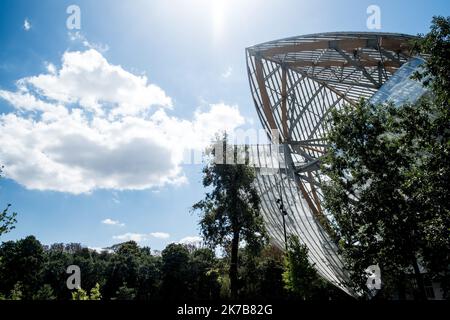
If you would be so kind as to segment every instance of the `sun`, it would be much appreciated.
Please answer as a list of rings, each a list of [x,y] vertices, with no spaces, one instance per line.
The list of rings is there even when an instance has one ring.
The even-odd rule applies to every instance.
[[[212,28],[213,38],[216,39],[220,39],[223,35],[223,34],[225,27],[225,17],[227,6],[227,1],[225,0],[213,0],[211,4],[211,10]]]

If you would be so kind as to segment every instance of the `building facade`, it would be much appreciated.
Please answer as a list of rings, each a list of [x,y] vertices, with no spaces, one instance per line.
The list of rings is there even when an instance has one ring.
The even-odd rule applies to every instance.
[[[322,277],[353,296],[359,295],[347,285],[349,277],[345,270],[335,242],[330,222],[332,217],[320,206],[323,198],[321,186],[325,178],[319,171],[320,159],[326,149],[325,137],[329,126],[330,110],[341,107],[345,104],[355,104],[362,98],[375,103],[392,102],[397,104],[415,101],[426,92],[422,86],[408,77],[423,64],[422,58],[413,56],[411,52],[411,42],[415,37],[406,34],[337,32],[306,35],[273,41],[246,48],[247,66],[250,88],[259,118],[271,141],[271,145],[262,145],[252,148],[253,159],[257,159],[257,186],[261,195],[263,216],[272,241],[282,249],[285,245],[285,236],[295,234],[309,248],[309,258]]]

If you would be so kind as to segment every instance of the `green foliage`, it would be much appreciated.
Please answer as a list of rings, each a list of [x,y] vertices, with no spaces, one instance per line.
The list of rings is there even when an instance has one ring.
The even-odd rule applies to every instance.
[[[89,297],[89,300],[101,300],[102,296],[100,290],[100,285],[99,283],[95,283],[97,284],[91,289]]]
[[[220,293],[219,295],[221,299],[229,299],[231,295],[230,283],[230,279],[228,274],[222,274],[224,275],[220,276],[218,280],[220,284]]]
[[[104,296],[108,299],[115,297],[117,289],[125,283],[132,287],[136,287],[138,283],[138,276],[139,266],[142,255],[141,249],[138,247],[137,243],[133,241],[129,241],[118,245],[112,248],[115,254],[112,256],[110,261],[107,266],[106,273],[108,275],[106,281],[104,288]]]
[[[122,286],[116,291],[116,297],[113,299],[122,300],[134,300],[136,296],[136,291],[134,288],[130,288],[126,286],[128,285],[124,282]]]
[[[419,80],[424,80],[426,86],[429,86],[436,96],[436,102],[439,104],[446,104],[448,107],[449,98],[450,78],[450,62],[448,58],[450,55],[450,17],[437,16],[433,18],[429,33],[423,36],[415,42],[416,53],[428,55],[424,70],[415,74],[415,78]]]
[[[281,299],[287,296],[283,286],[282,274],[284,270],[284,254],[281,250],[270,244],[264,248],[259,255],[255,255],[249,250],[242,250],[240,257],[241,262],[239,270],[241,282],[241,296],[246,297],[251,297],[257,299]]]
[[[161,279],[161,257],[155,256],[152,255],[149,248],[143,248],[141,258],[140,256],[138,271],[137,276],[138,280],[137,293],[136,295],[137,299],[144,300],[154,299],[158,298],[159,294]]]
[[[211,191],[206,193],[205,199],[198,202],[193,206],[193,210],[199,210],[201,215],[200,225],[205,241],[213,247],[220,246],[225,246],[229,244],[229,238],[236,232],[252,247],[259,248],[264,241],[265,230],[260,212],[260,202],[259,197],[253,183],[255,176],[254,169],[248,165],[244,164],[218,164],[211,160],[203,170],[203,185],[207,188],[213,187]],[[239,156],[237,147],[228,145],[227,137],[224,136],[223,140],[219,140],[218,144],[222,144],[224,151],[233,147],[234,157],[237,160]],[[215,149],[210,153],[215,157]]]
[[[42,272],[44,264],[44,251],[42,246],[38,240],[33,236],[29,236],[16,242],[11,241],[5,242],[0,246],[0,255],[1,259],[0,270],[0,292],[7,292],[13,288],[16,283],[20,281],[23,286],[23,299],[32,299],[32,295],[38,290],[42,282]]]
[[[42,300],[40,301],[49,300],[55,300],[56,298],[54,291],[50,285],[48,284],[44,284],[33,296],[33,300]]]
[[[200,226],[205,242],[213,248],[217,246],[230,247],[231,252],[230,269],[229,273],[232,297],[236,298],[238,291],[238,253],[240,241],[244,240],[248,248],[257,252],[266,243],[266,234],[260,210],[260,201],[259,196],[253,184],[255,177],[254,169],[248,165],[248,159],[243,159],[237,147],[229,145],[226,134],[222,139],[218,139],[215,146],[221,146],[225,150],[230,150],[235,160],[233,164],[224,164],[231,159],[225,159],[226,151],[222,161],[210,161],[203,170],[203,185],[211,191],[207,192],[204,199],[194,204],[193,209],[200,211]],[[216,157],[216,149],[211,152],[212,158]]]
[[[18,221],[16,219],[17,213],[15,213],[15,212],[11,214],[10,215],[8,211],[11,205],[9,203],[6,208],[2,211],[0,213],[0,236],[10,231],[15,228],[14,224]]]
[[[170,244],[162,251],[161,256],[153,255],[148,247],[142,248],[131,242],[115,245],[112,250],[100,253],[84,248],[78,244],[58,244],[42,247],[33,236],[21,240],[4,242],[0,247],[0,261],[7,262],[0,265],[0,299],[67,300],[157,300],[165,299],[174,300],[186,299],[193,300],[204,300],[229,299],[231,295],[229,274],[229,254],[218,258],[210,248],[201,248],[179,244]],[[282,299],[290,296],[284,288],[282,277],[284,269],[284,253],[274,246],[268,245],[263,248],[257,256],[250,248],[241,249],[239,258],[241,262],[238,270],[240,277],[240,294],[241,298],[264,299]],[[100,279],[92,285],[92,280],[86,278],[83,267],[81,267],[83,289],[72,291],[66,287],[67,274],[65,269],[75,261],[85,267],[93,279]],[[324,298],[339,296],[324,292]],[[130,284],[126,281],[118,282],[124,279],[131,279],[136,284]],[[129,268],[128,263],[136,264],[136,268]],[[31,269],[14,264],[23,263]],[[43,263],[32,264],[30,261],[43,261]],[[27,251],[23,249],[25,243],[27,248],[35,248]]]
[[[161,288],[162,296],[166,299],[179,299],[188,298],[189,291],[188,287],[189,275],[189,252],[184,245],[172,243],[167,246],[162,252],[162,275],[163,273]]]
[[[100,286],[98,283],[92,288],[91,289],[89,294],[84,290],[81,288],[79,288],[75,290],[71,293],[72,299],[73,300],[101,300],[102,296],[100,290]]]
[[[2,211],[0,211],[0,236],[3,234],[7,233],[16,227],[14,225],[17,221],[16,219],[17,213],[13,212],[15,213],[10,214],[8,211],[11,205],[12,204],[8,204],[6,208]],[[0,179],[3,167],[2,165],[0,168]]]
[[[448,283],[450,212],[448,198],[450,182],[450,126],[448,82],[450,72],[448,60],[449,44],[449,19],[434,18],[432,31],[418,42],[418,49],[428,54],[425,72],[415,75],[430,87],[431,93],[415,104],[396,107],[392,105],[372,105],[362,100],[355,106],[345,106],[339,110],[332,110],[332,127],[328,135],[330,146],[322,162],[323,173],[329,177],[323,188],[326,208],[333,215],[334,227],[340,246],[355,285],[359,289],[365,289],[366,274],[364,269],[373,264],[380,264],[385,283],[398,281],[414,269],[419,287],[423,290],[418,294],[424,296],[421,275],[418,271],[418,264],[423,265],[434,278]]]
[[[23,296],[23,286],[21,282],[17,282],[14,286],[10,293],[10,300],[22,300]]]
[[[78,288],[72,292],[72,300],[89,300],[89,297],[86,291],[81,288]]]
[[[219,297],[220,293],[220,284],[219,279],[220,275],[220,271],[217,267],[217,260],[213,251],[207,247],[194,250],[190,255],[189,264],[189,285],[190,297],[196,299],[215,299]]]
[[[285,287],[296,299],[309,300],[315,297],[321,289],[325,287],[325,283],[318,275],[313,265],[308,261],[308,250],[307,246],[300,243],[298,237],[294,236],[290,236],[288,240],[288,250],[285,259],[285,270],[282,275],[282,277]]]

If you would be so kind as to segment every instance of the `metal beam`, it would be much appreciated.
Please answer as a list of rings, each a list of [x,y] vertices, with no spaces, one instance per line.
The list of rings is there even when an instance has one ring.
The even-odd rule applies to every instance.
[[[381,87],[381,83],[378,83],[367,71],[364,66],[361,65],[358,61],[353,59],[348,56],[345,52],[338,48],[335,48],[336,51],[347,60],[349,64],[353,65],[353,66],[361,71],[368,80],[374,84],[377,89],[380,87]]]

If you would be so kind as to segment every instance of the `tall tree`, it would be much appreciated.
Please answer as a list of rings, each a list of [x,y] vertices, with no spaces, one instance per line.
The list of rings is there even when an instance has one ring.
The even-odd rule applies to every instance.
[[[248,247],[257,250],[265,240],[265,231],[263,222],[260,212],[260,199],[253,184],[255,177],[255,171],[248,163],[248,157],[242,157],[242,149],[228,144],[227,137],[225,134],[213,147],[211,161],[203,168],[203,186],[212,190],[207,192],[205,198],[194,205],[192,209],[200,211],[200,226],[205,242],[212,247],[221,246],[231,246],[229,275],[231,294],[232,298],[238,298],[238,252],[240,243],[243,239]],[[230,159],[225,158],[231,154],[234,161],[230,165]],[[230,152],[222,152],[224,150]]]
[[[103,296],[107,299],[113,298],[120,287],[125,283],[127,287],[135,288],[137,286],[138,280],[139,265],[141,256],[141,250],[135,241],[129,241],[111,247],[114,252],[106,269],[106,282],[103,288]]]
[[[5,242],[0,246],[0,257],[3,259],[0,267],[0,290],[4,292],[13,289],[14,285],[20,281],[24,299],[31,299],[34,293],[38,290],[42,283],[42,272],[45,258],[43,248],[40,242],[33,236],[29,236],[16,242],[11,241]]]

